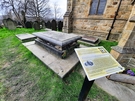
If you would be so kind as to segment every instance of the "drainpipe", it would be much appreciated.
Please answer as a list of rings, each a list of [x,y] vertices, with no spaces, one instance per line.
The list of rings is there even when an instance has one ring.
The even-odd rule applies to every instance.
[[[135,2],[135,0],[132,0],[131,4],[133,5]]]
[[[113,22],[110,29],[108,34],[106,40],[109,40],[109,37],[113,28],[114,28],[114,24],[116,20],[116,18],[118,15],[119,10],[121,5],[122,0],[120,0],[117,10],[115,13],[115,18],[114,16]]]

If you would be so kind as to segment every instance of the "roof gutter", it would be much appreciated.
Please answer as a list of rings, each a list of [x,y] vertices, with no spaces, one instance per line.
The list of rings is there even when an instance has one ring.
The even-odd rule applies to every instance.
[[[109,37],[113,28],[114,28],[114,24],[118,15],[119,10],[121,5],[122,0],[120,0],[117,10],[115,13],[115,15],[110,29],[108,34],[106,38],[106,40],[109,40]],[[134,1],[135,1],[135,0],[132,0]]]

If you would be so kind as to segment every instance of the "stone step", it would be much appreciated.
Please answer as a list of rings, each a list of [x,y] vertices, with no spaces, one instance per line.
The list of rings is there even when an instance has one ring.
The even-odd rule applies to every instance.
[[[88,37],[86,38],[84,37],[81,39],[77,41],[79,42],[93,46],[97,46],[101,41],[100,39],[92,37]]]
[[[52,54],[42,47],[34,43],[36,42],[34,41],[30,42],[23,43],[23,45],[29,50],[40,60],[46,65],[45,67],[47,66],[49,68],[60,77],[63,78],[70,73],[71,73],[72,69],[79,63],[79,61],[75,53],[75,52],[71,55],[65,59],[62,59],[58,57],[53,54]]]
[[[110,80],[109,80],[105,77],[97,79],[96,79],[94,83],[103,90],[109,94],[116,97],[119,101],[134,101],[135,98],[134,94],[135,96],[135,85],[123,83],[122,82],[118,82]],[[81,69],[80,67],[79,71],[82,76],[85,77],[85,73],[82,67]]]
[[[25,34],[17,34],[16,37],[23,42],[27,42],[34,41],[36,38],[37,37],[33,35],[28,33],[23,33]]]
[[[122,84],[121,82],[117,82],[110,80],[108,80],[108,79],[104,77],[96,80],[95,81],[96,85],[111,95],[116,97],[119,101],[134,101],[135,98],[134,94],[135,96],[135,90],[134,92],[135,86],[131,84],[125,84],[127,83]]]

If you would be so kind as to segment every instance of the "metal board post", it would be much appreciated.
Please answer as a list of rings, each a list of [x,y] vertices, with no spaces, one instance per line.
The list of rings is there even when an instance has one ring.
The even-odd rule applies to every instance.
[[[78,101],[84,101],[86,98],[95,80],[89,81],[86,75],[85,77],[82,88],[79,95]]]

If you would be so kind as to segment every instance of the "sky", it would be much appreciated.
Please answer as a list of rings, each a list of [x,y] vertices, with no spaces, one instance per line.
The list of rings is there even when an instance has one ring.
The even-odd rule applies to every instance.
[[[65,13],[67,9],[67,0],[50,0],[50,4],[51,6],[55,3],[57,3],[59,7],[61,10],[61,12],[65,14]]]
[[[56,2],[59,6],[59,7],[61,10],[62,14],[65,14],[67,7],[67,0],[50,0],[50,4],[51,6]],[[0,10],[0,15],[2,15],[2,12]],[[1,9],[1,8],[0,7],[0,9]]]

